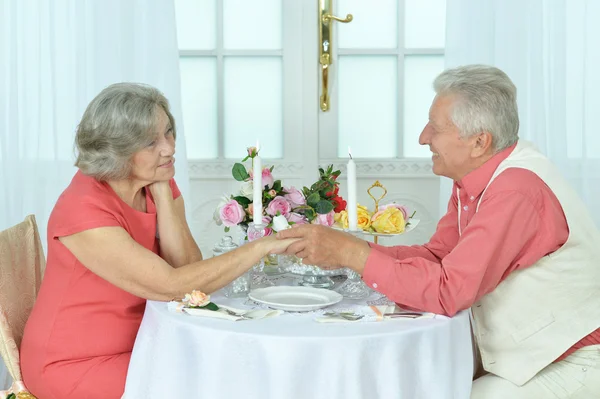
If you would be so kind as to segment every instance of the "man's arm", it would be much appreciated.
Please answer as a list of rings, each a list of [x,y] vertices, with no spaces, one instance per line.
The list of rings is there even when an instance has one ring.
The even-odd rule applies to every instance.
[[[418,257],[399,260],[375,250],[371,251],[363,269],[359,268],[355,270],[362,274],[365,282],[394,301],[411,308],[452,316],[459,311],[468,308],[485,294],[493,290],[507,274],[512,271],[511,267],[525,245],[535,237],[540,221],[539,211],[526,196],[518,192],[505,191],[485,197],[478,212],[463,232],[454,249],[439,261]]]
[[[421,257],[434,262],[439,262],[456,246],[459,237],[457,220],[458,216],[457,206],[458,204],[455,185],[448,203],[447,212],[439,221],[435,232],[428,243],[421,245],[406,246],[402,245],[389,247],[375,244],[368,244],[374,249],[398,260],[416,257]]]

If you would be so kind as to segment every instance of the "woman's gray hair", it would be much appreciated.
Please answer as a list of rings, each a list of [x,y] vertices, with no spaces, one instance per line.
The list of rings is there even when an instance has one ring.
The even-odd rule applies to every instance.
[[[452,111],[452,121],[459,128],[461,136],[467,137],[484,132],[489,132],[493,137],[492,141],[493,149],[497,152],[509,147],[518,141],[519,119],[516,98],[516,87],[505,73],[497,68],[485,65],[467,65],[444,71],[434,80],[433,87],[438,96],[455,96],[457,100]]]
[[[176,137],[175,121],[170,111],[168,101],[162,93],[152,86],[136,83],[118,83],[107,87],[98,94],[90,103],[84,113],[76,133],[75,144],[77,155],[75,165],[85,174],[93,177],[100,181],[125,179],[131,175],[131,160],[133,155],[146,147],[156,139],[159,110],[163,109],[169,119],[173,132]]]

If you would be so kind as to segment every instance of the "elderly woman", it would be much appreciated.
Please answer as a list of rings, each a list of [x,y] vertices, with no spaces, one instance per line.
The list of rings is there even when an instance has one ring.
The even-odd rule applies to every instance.
[[[145,307],[146,299],[166,301],[183,296],[194,289],[209,293],[221,288],[246,271],[266,255],[283,251],[292,241],[281,242],[272,237],[263,238],[218,257],[204,260],[191,234],[184,215],[184,202],[174,180],[175,123],[166,98],[155,88],[139,84],[121,83],[107,87],[90,103],[84,114],[76,135],[78,172],[59,198],[49,219],[47,269],[36,303],[26,326],[21,349],[21,364],[25,383],[32,393],[43,399],[120,398],[123,392],[130,356]]]

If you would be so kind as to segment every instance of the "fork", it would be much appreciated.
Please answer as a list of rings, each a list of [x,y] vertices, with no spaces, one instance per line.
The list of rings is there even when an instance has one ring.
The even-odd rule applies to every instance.
[[[226,308],[222,307],[219,309],[223,309],[227,314],[237,317],[239,317],[244,320],[252,320],[252,318],[245,316],[245,315],[234,312]]]
[[[327,312],[323,314],[325,316],[340,317],[346,320],[351,321],[356,321],[361,319],[365,316],[353,313],[348,313],[340,312],[342,313],[332,312]]]

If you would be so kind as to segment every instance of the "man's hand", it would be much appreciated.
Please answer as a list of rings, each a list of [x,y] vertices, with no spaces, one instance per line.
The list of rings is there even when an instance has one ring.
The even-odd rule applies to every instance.
[[[298,238],[299,241],[293,243],[287,248],[286,253],[290,255],[295,255],[303,260],[303,263],[318,266],[325,269],[332,269],[344,267],[348,267],[362,274],[367,259],[370,252],[370,248],[366,242],[349,234],[321,225],[307,225],[297,225],[293,228],[281,231],[276,235],[278,239]]]

